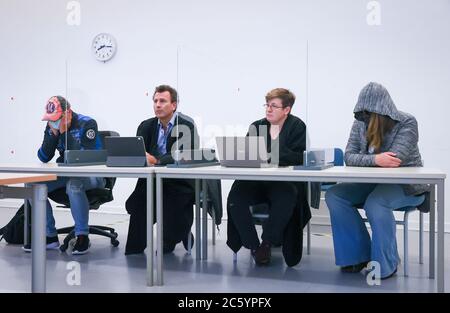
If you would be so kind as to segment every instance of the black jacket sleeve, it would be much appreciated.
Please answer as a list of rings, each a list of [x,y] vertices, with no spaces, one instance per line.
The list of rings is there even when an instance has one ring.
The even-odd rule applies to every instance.
[[[285,142],[282,142],[280,137],[280,158],[279,165],[282,166],[299,165],[303,164],[303,153],[306,149],[306,125],[302,121],[298,120],[293,122],[287,130],[288,131],[285,138],[283,138]]]
[[[141,123],[138,127],[136,132],[136,136],[141,136],[145,138],[144,135],[144,122],[146,121],[142,122]]]
[[[55,155],[55,151],[57,147],[60,135],[60,134],[56,135],[52,132],[49,126],[47,125],[45,130],[44,133],[44,138],[41,146],[37,154],[40,161],[46,163],[50,161],[54,156]]]

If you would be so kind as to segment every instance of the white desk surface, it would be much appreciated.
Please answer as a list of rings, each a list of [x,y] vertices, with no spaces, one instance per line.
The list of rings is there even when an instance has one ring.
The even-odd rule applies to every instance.
[[[368,167],[354,167],[338,166],[323,170],[294,170],[293,167],[273,168],[233,168],[217,166],[212,166],[208,167],[188,168],[155,168],[155,174],[175,174],[180,173],[187,174],[191,173],[201,175],[237,176],[246,175],[276,176],[293,177],[325,177],[323,178],[335,177],[346,178],[344,177],[361,178],[390,178],[413,179],[445,179],[446,175],[443,171],[436,169],[421,167],[382,168]]]
[[[158,174],[177,174],[218,175],[226,177],[234,176],[249,175],[294,177],[319,177],[329,178],[333,177],[346,178],[390,178],[413,179],[445,179],[446,175],[443,171],[436,169],[424,167],[376,168],[378,167],[354,167],[340,166],[334,167],[324,170],[295,170],[291,167],[273,168],[234,168],[215,166],[188,168],[145,167],[108,167],[104,165],[86,166],[59,166],[55,163],[34,163],[10,164],[0,163],[0,172],[33,173],[82,173],[87,174],[91,173],[100,174],[134,174],[138,175],[155,173]]]
[[[47,163],[40,163],[0,163],[0,172],[32,173],[50,173],[61,174],[59,173],[87,174],[91,173],[96,174],[129,174],[134,175],[152,174],[154,171],[154,167],[108,167],[104,165],[82,166],[58,166],[55,162]]]

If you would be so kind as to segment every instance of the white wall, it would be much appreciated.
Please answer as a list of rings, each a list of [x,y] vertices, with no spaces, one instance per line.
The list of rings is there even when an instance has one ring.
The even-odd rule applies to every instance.
[[[421,152],[427,166],[439,168],[449,174],[450,165],[446,160],[450,152],[447,105],[450,97],[450,0],[381,0],[381,26],[369,26],[366,21],[368,0],[317,0],[313,1],[273,0],[188,0],[151,1],[81,0],[81,25],[67,26],[67,0],[0,0],[0,162],[33,162],[42,139],[44,124],[40,120],[45,102],[53,94],[67,95],[75,111],[95,117],[101,129],[114,129],[125,135],[134,135],[139,122],[152,116],[151,96],[155,85],[166,83],[178,87],[181,99],[180,110],[196,118],[208,146],[214,129],[228,132],[243,133],[252,121],[263,116],[262,104],[266,92],[275,87],[288,87],[298,96],[293,112],[307,122],[312,147],[345,147],[353,117],[352,113],[359,91],[368,81],[378,81],[387,87],[399,109],[415,114],[419,122]],[[90,49],[92,38],[101,31],[113,34],[118,42],[118,53],[106,65],[95,60]],[[110,210],[124,212],[123,203],[134,187],[134,180],[120,179],[115,192],[115,201],[108,206]],[[307,85],[306,70],[306,49],[309,44],[309,79]]]

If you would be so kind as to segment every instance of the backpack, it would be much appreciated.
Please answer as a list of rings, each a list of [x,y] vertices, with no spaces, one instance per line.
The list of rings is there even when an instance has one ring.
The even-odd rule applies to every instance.
[[[22,205],[11,220],[9,221],[7,225],[0,229],[0,242],[3,238],[7,242],[11,244],[24,244],[24,222],[25,218],[24,209],[24,205]]]

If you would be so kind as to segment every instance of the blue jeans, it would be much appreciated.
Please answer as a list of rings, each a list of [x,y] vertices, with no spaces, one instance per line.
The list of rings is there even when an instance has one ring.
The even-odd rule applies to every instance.
[[[330,212],[335,253],[336,265],[341,266],[348,266],[370,261],[377,261],[380,265],[381,277],[385,277],[393,273],[400,261],[397,249],[395,220],[393,210],[408,206],[415,206],[420,205],[423,199],[419,197],[405,195],[402,185],[386,184],[359,184],[341,183],[330,188],[325,195],[326,202]],[[372,240],[356,207],[364,209],[372,231]]]
[[[69,198],[71,211],[75,224],[75,235],[89,235],[89,230],[88,222],[89,216],[89,202],[86,193],[87,190],[98,188],[105,188],[105,183],[104,178],[94,177],[81,177],[77,178],[63,177],[58,177],[57,181],[51,181],[46,183],[49,193],[60,188],[66,187],[66,192]],[[47,236],[52,237],[57,236],[57,231],[51,205],[49,201],[47,201],[47,226],[46,230]]]

